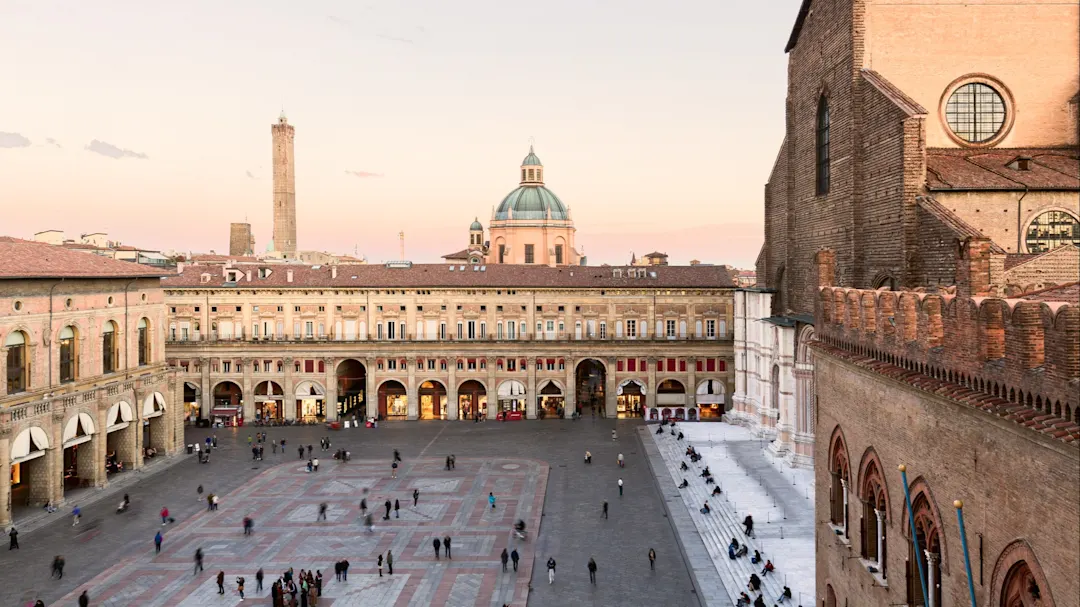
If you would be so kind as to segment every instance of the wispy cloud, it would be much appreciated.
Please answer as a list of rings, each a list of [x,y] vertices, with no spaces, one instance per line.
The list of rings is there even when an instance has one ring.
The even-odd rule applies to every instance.
[[[246,172],[246,176],[250,179],[254,180],[259,179],[252,173],[253,172],[249,170],[247,171]]]
[[[383,177],[385,174],[365,171],[344,170],[346,174],[361,178]]]
[[[112,144],[94,139],[85,148],[86,150],[105,156],[116,159],[121,159],[126,157],[140,159],[148,159],[147,155],[143,153],[121,148]]]
[[[20,133],[0,132],[0,148],[16,148],[27,147],[31,145],[31,141]]]
[[[58,141],[53,138],[49,137],[50,138],[46,138],[46,144],[49,145],[54,146],[57,148],[61,148],[62,150],[62,145],[58,143]]]

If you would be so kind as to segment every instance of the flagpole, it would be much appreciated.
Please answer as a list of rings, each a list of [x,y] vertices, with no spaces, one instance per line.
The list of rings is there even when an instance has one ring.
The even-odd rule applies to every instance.
[[[911,537],[914,549],[914,565],[917,570],[919,575],[920,585],[924,601],[924,605],[929,605],[928,594],[925,576],[920,565],[920,551],[914,519],[910,495],[906,474],[906,466],[901,464],[898,468],[901,474],[905,497],[906,506],[908,513],[912,536]]]
[[[966,533],[962,509],[964,503],[960,500],[955,500],[954,504],[957,514],[966,570],[970,599],[971,607],[977,607],[973,584],[973,579],[968,548],[966,538]]]

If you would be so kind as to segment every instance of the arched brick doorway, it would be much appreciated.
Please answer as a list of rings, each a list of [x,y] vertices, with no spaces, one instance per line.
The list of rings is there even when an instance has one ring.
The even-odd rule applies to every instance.
[[[446,419],[447,413],[447,391],[445,386],[440,382],[436,380],[423,381],[419,387],[419,419]]]
[[[366,368],[362,363],[354,359],[345,359],[336,368],[338,409],[339,416],[355,416],[359,418],[366,418]]]
[[[485,385],[476,380],[468,380],[460,385],[458,389],[459,409],[459,419],[463,420],[470,420],[474,419],[478,416],[482,418],[486,415],[487,407],[487,397]]]
[[[404,385],[400,382],[396,380],[386,380],[378,387],[378,399],[379,415],[381,419],[394,420],[402,420],[407,419],[408,410],[407,395],[407,391]]]

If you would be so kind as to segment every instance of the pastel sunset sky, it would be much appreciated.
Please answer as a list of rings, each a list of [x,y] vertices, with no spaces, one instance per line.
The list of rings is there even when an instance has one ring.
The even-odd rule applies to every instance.
[[[694,259],[751,268],[763,239],[763,187],[783,136],[786,59],[783,49],[798,8],[799,0],[742,3],[690,0],[666,3],[638,0],[460,0],[404,0],[376,2],[254,0],[124,1],[5,0],[0,7],[0,178],[4,235],[30,238],[37,231],[59,228],[73,237],[102,230],[126,244],[162,250],[228,252],[228,222],[250,220],[261,251],[271,232],[270,126],[283,108],[295,128],[299,248],[360,253],[374,262],[397,258],[399,230],[406,232],[406,258],[425,263],[465,247],[474,216],[487,226],[493,207],[518,184],[518,167],[533,139],[549,186],[572,210],[579,246],[592,264],[627,262],[631,252],[667,251],[675,264]]]

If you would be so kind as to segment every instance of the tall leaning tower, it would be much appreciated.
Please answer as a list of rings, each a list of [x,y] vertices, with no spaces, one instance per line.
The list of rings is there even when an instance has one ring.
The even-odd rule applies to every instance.
[[[294,127],[288,124],[283,111],[277,123],[271,126],[273,145],[272,157],[273,175],[273,244],[274,250],[281,253],[287,258],[294,258],[296,254],[296,214],[294,148]]]

